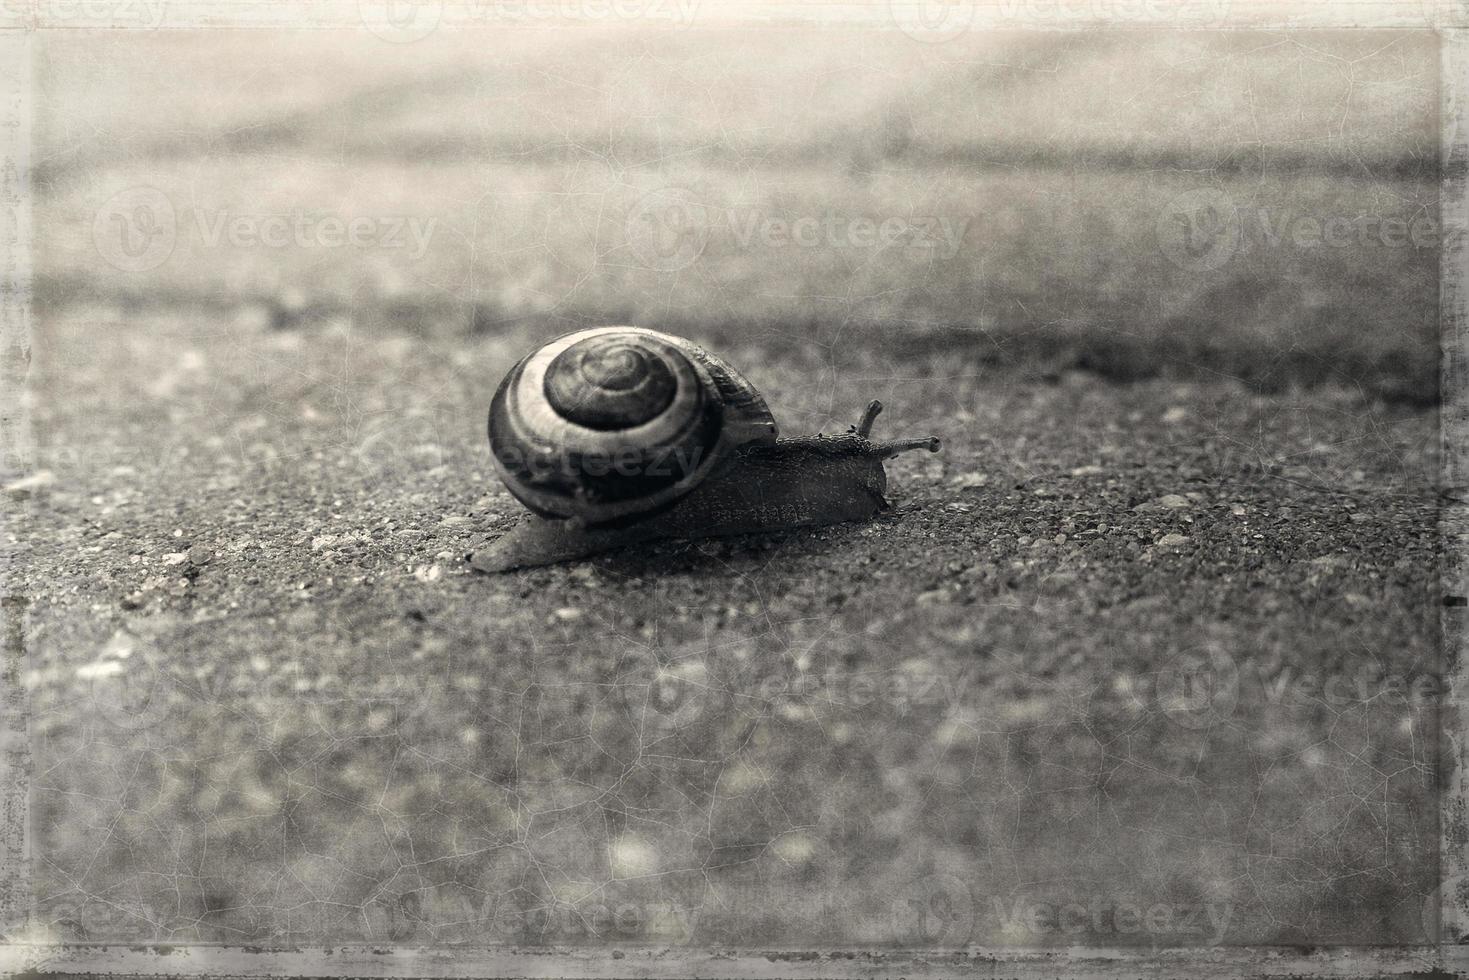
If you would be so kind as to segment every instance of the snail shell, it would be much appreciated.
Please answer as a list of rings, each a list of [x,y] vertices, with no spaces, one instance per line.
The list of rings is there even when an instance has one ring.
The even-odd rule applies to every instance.
[[[640,327],[612,326],[579,331],[555,339],[523,358],[507,375],[493,397],[487,426],[496,468],[511,493],[535,513],[548,518],[576,518],[589,527],[636,521],[665,510],[729,461],[741,447],[775,443],[778,429],[762,395],[723,360],[687,340]]]

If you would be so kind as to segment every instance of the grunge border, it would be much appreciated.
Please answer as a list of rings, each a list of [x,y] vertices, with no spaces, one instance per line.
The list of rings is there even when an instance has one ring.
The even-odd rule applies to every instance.
[[[33,930],[29,804],[30,730],[25,681],[24,598],[11,590],[22,546],[0,545],[0,797],[0,975],[405,977],[416,976],[738,977],[801,978],[906,976],[1105,977],[1350,977],[1469,974],[1469,910],[1458,882],[1469,882],[1469,814],[1464,733],[1469,730],[1469,658],[1464,657],[1469,579],[1469,252],[1469,4],[1461,0],[1323,0],[1282,10],[1270,0],[1219,0],[1217,29],[1432,28],[1440,41],[1441,212],[1440,327],[1442,354],[1440,529],[1443,548],[1441,654],[1449,692],[1440,712],[1440,934],[1453,938],[1436,946],[1352,947],[1067,948],[1038,950],[972,947],[953,952],[856,949],[763,950],[678,947],[665,949],[477,946],[330,946],[282,949],[206,944],[160,945],[49,944]],[[63,23],[48,0],[0,1],[0,411],[0,474],[8,481],[27,472],[31,449],[25,386],[32,330],[32,224],[30,202],[33,46],[38,32],[57,29],[168,30],[279,28],[372,28],[378,0],[320,0],[292,4],[263,0],[153,0],[97,5],[67,4]],[[700,15],[891,29],[921,15],[928,0],[819,0],[806,5],[752,0],[740,6],[698,11]],[[1005,0],[951,0],[949,8],[963,11],[965,30],[993,25],[1040,30],[1077,29],[1077,22],[1017,23],[1003,20]],[[461,0],[422,0],[415,13],[432,19],[429,30],[473,29],[473,9]],[[1161,2],[1136,4],[1140,15],[1094,25],[1105,28],[1178,26]],[[691,10],[703,0],[678,0],[677,10]],[[417,29],[400,21],[393,30]]]
[[[31,450],[28,403],[23,397],[31,350],[32,231],[29,186],[31,136],[32,33],[4,29],[0,20],[0,482],[6,483],[30,470]],[[30,720],[25,681],[25,599],[13,590],[15,564],[24,559],[21,546],[0,544],[0,938],[25,936],[32,904],[30,872]],[[0,532],[10,527],[11,500],[0,506]]]

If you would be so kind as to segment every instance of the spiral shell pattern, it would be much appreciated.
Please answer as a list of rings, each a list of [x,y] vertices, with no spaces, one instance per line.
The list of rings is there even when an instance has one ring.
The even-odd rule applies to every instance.
[[[776,426],[759,392],[721,360],[684,339],[643,328],[620,326],[579,331],[554,340],[528,355],[509,372],[492,399],[488,432],[496,467],[511,492],[532,510],[546,517],[580,518],[589,525],[623,522],[660,511],[692,489],[741,445],[775,441]]]

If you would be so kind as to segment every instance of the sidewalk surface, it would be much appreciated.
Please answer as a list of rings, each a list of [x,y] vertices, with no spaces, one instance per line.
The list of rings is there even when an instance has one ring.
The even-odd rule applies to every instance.
[[[1412,32],[1085,39],[1045,34],[923,45],[873,34],[869,46],[692,32],[524,32],[496,56],[456,35],[405,45],[296,37],[47,38],[38,80],[37,321],[30,377],[34,454],[7,477],[8,594],[23,598],[34,715],[36,884],[44,920],[59,938],[125,941],[1036,945],[1420,942],[1437,868],[1437,442],[1436,53]],[[889,464],[891,509],[868,524],[653,548],[493,578],[464,562],[471,543],[522,513],[491,473],[483,421],[495,384],[518,357],[555,333],[606,321],[670,328],[715,348],[764,391],[785,433],[842,432],[876,396],[884,436],[941,436],[945,450]],[[336,245],[326,219],[363,220],[360,244]],[[854,218],[904,230],[880,248]]]

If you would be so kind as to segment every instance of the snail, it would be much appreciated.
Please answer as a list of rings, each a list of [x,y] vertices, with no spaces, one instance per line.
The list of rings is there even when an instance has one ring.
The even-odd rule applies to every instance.
[[[572,560],[642,542],[755,533],[862,520],[887,507],[884,460],[908,450],[941,448],[937,437],[873,443],[868,437],[882,404],[871,401],[859,423],[841,435],[780,439],[776,423],[761,393],[725,361],[686,339],[639,327],[611,326],[578,331],[552,340],[518,362],[500,383],[489,408],[488,433],[495,468],[508,489],[533,514],[471,556],[476,569],[495,572]]]

